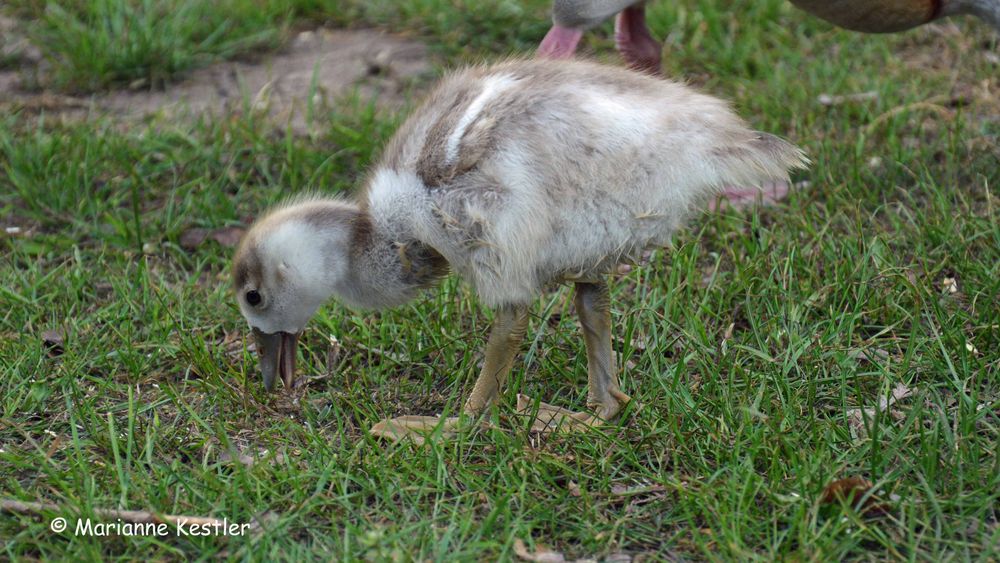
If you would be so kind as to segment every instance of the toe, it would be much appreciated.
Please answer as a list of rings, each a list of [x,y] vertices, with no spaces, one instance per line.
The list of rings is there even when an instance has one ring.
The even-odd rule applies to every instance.
[[[440,435],[445,438],[453,437],[458,427],[458,418],[444,418],[436,416],[402,416],[396,418],[380,421],[369,430],[372,435],[387,439],[396,442],[404,439],[408,439],[419,445],[423,443],[429,435],[436,433],[440,430]]]
[[[625,393],[615,390],[611,392],[615,400],[608,404],[597,405],[597,414],[578,412],[541,402],[537,402],[537,413],[534,408],[536,403],[529,397],[519,394],[517,398],[517,411],[519,415],[533,416],[531,431],[541,433],[551,433],[557,431],[579,431],[603,425],[614,418],[631,399]]]

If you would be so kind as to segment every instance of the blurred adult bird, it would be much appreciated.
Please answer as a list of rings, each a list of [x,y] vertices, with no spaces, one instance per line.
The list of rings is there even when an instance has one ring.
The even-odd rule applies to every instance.
[[[661,72],[661,43],[653,38],[646,24],[644,0],[554,0],[552,8],[553,25],[540,44],[537,55],[541,57],[560,59],[572,57],[585,30],[596,26],[615,16],[615,39],[617,48],[629,67],[635,70],[657,74]]]
[[[553,25],[540,44],[537,53],[538,57],[560,59],[572,57],[584,32],[614,17],[616,48],[630,68],[654,74],[661,73],[661,43],[653,38],[646,24],[645,11],[645,0],[554,0],[552,6]],[[868,32],[894,32],[918,26],[941,17],[962,14],[974,15],[989,23],[1000,32],[1000,0],[791,0],[793,4],[806,11],[847,29]],[[771,202],[783,199],[789,193],[789,183],[782,181],[776,181],[760,187],[726,186],[721,195],[733,206],[744,207],[756,201]]]
[[[645,22],[645,0],[554,0],[552,6],[553,25],[539,46],[538,55],[547,58],[567,58],[573,55],[584,32],[615,16],[615,45],[629,66],[635,69],[659,73],[661,66],[661,44],[653,38]],[[1000,31],[1000,0],[789,0],[797,7],[841,27],[852,30],[873,33],[896,32],[916,27],[942,17],[966,14],[976,16]]]
[[[790,0],[793,4],[810,13],[841,27],[852,30],[873,33],[897,32],[919,26],[942,17],[965,14],[972,15],[980,18],[1000,32],[1000,0],[884,0],[875,2],[866,0]]]

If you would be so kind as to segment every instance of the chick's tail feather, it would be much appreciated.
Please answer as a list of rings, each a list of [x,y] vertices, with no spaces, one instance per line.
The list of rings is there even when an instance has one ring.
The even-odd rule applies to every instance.
[[[716,150],[714,156],[720,166],[722,184],[758,187],[771,182],[788,181],[790,170],[807,168],[810,162],[803,151],[794,145],[774,135],[755,131],[749,137],[729,144]]]

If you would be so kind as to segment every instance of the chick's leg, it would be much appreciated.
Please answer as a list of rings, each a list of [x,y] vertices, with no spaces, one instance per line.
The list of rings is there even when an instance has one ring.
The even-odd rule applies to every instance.
[[[474,388],[464,406],[464,413],[471,415],[478,415],[495,402],[509,374],[525,334],[528,323],[528,310],[527,305],[499,308],[488,341],[483,366]]]
[[[528,306],[509,306],[498,309],[487,344],[483,367],[471,393],[463,408],[463,412],[471,418],[479,415],[495,402],[508,376],[526,331],[528,320]],[[417,443],[422,443],[425,435],[440,427],[442,435],[446,437],[454,436],[460,428],[460,418],[456,417],[445,418],[430,416],[404,416],[381,421],[371,429],[371,434],[397,441],[407,436]]]
[[[585,342],[588,361],[588,406],[595,410],[595,414],[578,413],[544,403],[539,403],[537,415],[532,427],[535,431],[549,431],[561,427],[565,429],[576,429],[599,425],[615,417],[631,399],[620,390],[615,370],[611,339],[610,298],[607,283],[577,283],[574,301],[580,320]],[[534,406],[532,401],[524,395],[518,395],[518,412],[530,413]]]

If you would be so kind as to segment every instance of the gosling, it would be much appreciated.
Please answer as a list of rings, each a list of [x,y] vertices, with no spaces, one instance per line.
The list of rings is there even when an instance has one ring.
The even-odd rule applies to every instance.
[[[378,423],[371,433],[396,440],[408,436],[419,442],[430,428],[450,434],[496,402],[528,327],[528,310],[534,299],[551,283],[574,283],[574,304],[581,323],[588,363],[588,406],[594,411],[577,413],[541,402],[536,415],[545,427],[586,428],[614,419],[631,399],[620,388],[613,354],[608,277],[616,265],[669,242],[671,234],[726,185],[757,186],[788,179],[788,171],[808,164],[801,150],[775,136],[751,130],[724,102],[672,81],[588,61],[512,60],[463,69],[446,76],[396,133],[355,199],[317,198],[295,201],[275,209],[249,229],[235,255],[232,276],[240,308],[255,336],[265,388],[272,391],[278,378],[290,389],[294,376],[297,340],[312,315],[332,297],[349,308],[373,310],[403,305],[452,270],[472,286],[483,304],[496,310],[481,371],[463,408],[466,417],[403,416]]]

